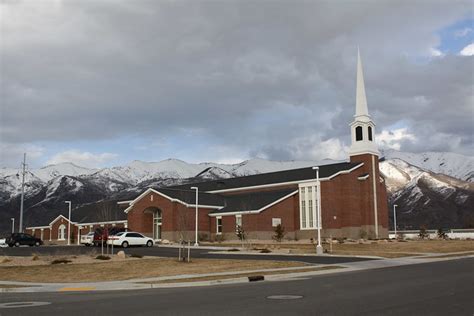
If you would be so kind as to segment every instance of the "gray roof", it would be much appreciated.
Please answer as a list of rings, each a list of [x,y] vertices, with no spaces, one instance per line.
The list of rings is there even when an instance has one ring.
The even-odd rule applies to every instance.
[[[231,212],[254,211],[258,210],[288,195],[296,191],[293,189],[288,190],[283,190],[263,192],[255,192],[243,194],[238,194],[225,197],[226,206],[220,209],[212,211],[211,213],[226,213]]]
[[[174,188],[155,188],[153,189],[168,196],[172,198],[177,199],[188,204],[194,205],[195,203],[196,195],[195,190],[180,189]],[[206,193],[199,190],[198,201],[199,205],[218,206],[225,206],[225,200],[223,196],[216,194]]]
[[[210,191],[233,189],[256,186],[289,182],[315,179],[316,174],[312,167],[308,167],[306,168],[294,169],[268,173],[218,180],[174,186],[170,187],[176,189],[189,189],[193,186],[199,187],[200,190],[209,192]],[[346,162],[319,166],[319,174],[320,178],[326,178],[334,175],[342,171],[348,171],[361,163],[355,163]]]

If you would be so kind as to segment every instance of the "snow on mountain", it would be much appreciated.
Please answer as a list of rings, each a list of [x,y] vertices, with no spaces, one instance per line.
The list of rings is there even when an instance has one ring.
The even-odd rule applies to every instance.
[[[47,182],[59,176],[71,176],[76,177],[82,175],[88,175],[93,173],[97,171],[97,169],[91,169],[83,167],[78,166],[72,163],[59,163],[61,164],[50,165],[31,171],[33,174],[44,182]]]
[[[445,152],[433,152],[417,153],[401,152],[393,150],[388,150],[383,152],[386,159],[399,159],[409,163],[410,164],[431,172],[443,174],[466,181],[474,182],[474,157]]]

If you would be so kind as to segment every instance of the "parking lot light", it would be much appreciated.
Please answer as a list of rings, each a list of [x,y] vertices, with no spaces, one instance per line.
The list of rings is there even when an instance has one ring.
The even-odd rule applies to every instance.
[[[11,218],[12,222],[12,235],[14,232],[15,218]]]
[[[194,246],[199,246],[198,239],[198,194],[199,190],[198,187],[191,187],[191,189],[196,191],[195,202],[195,241]]]
[[[71,234],[70,230],[71,224],[71,201],[65,201],[65,203],[67,203],[69,207],[68,224],[68,240],[67,245],[70,245]]]

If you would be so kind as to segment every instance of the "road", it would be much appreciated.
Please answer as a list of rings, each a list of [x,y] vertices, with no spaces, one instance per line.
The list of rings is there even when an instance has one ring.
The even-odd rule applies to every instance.
[[[246,255],[233,253],[226,253],[225,251],[221,254],[210,253],[210,250],[204,249],[192,249],[191,254],[193,258],[222,259],[237,259],[260,260],[298,261],[315,264],[332,264],[353,262],[371,260],[373,259],[350,257],[325,256],[321,257],[316,256],[286,255],[274,255],[270,254],[262,255]],[[34,254],[43,255],[66,255],[97,254],[101,252],[101,247],[71,246],[51,246],[31,247],[27,247],[0,248],[0,256],[30,256]],[[114,253],[120,250],[125,250],[126,253],[138,254],[148,256],[173,257],[178,257],[178,248],[160,247],[155,246],[150,248],[144,247],[136,247],[123,249],[121,248],[114,248]]]
[[[0,295],[0,303],[34,301],[51,303],[45,306],[0,309],[0,315],[193,315],[390,315],[465,315],[472,316],[474,312],[474,272],[474,258],[464,259],[352,272],[345,272],[329,275],[322,275],[300,280],[251,283],[205,287],[79,293],[34,293],[20,294],[8,293]],[[273,295],[294,295],[302,298],[290,300],[273,300],[266,298]]]

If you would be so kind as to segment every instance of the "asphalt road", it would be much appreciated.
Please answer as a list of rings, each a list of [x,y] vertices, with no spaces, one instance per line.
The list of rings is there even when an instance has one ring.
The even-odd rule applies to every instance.
[[[193,315],[405,315],[465,315],[472,316],[474,312],[474,259],[465,259],[353,272],[317,276],[302,280],[252,283],[206,287],[79,293],[36,293],[18,294],[8,293],[0,295],[0,303],[34,301],[51,303],[45,306],[0,309],[0,315]],[[288,300],[273,300],[266,298],[272,295],[295,295],[303,298]]]
[[[344,263],[360,261],[373,260],[373,259],[351,257],[323,256],[325,257],[293,255],[295,256],[283,255],[273,255],[269,254],[263,255],[242,255],[234,253],[235,252],[218,254],[209,253],[211,250],[203,249],[191,249],[191,255],[193,258],[226,259],[270,260],[289,261],[297,261],[316,264],[329,264]],[[30,256],[34,253],[40,255],[62,255],[99,254],[101,251],[101,247],[71,246],[57,246],[25,247],[12,247],[0,248],[0,256]],[[150,256],[171,257],[178,257],[178,248],[160,247],[155,246],[150,248],[146,247],[135,247],[123,249],[115,247],[114,253],[124,249],[126,253]]]

